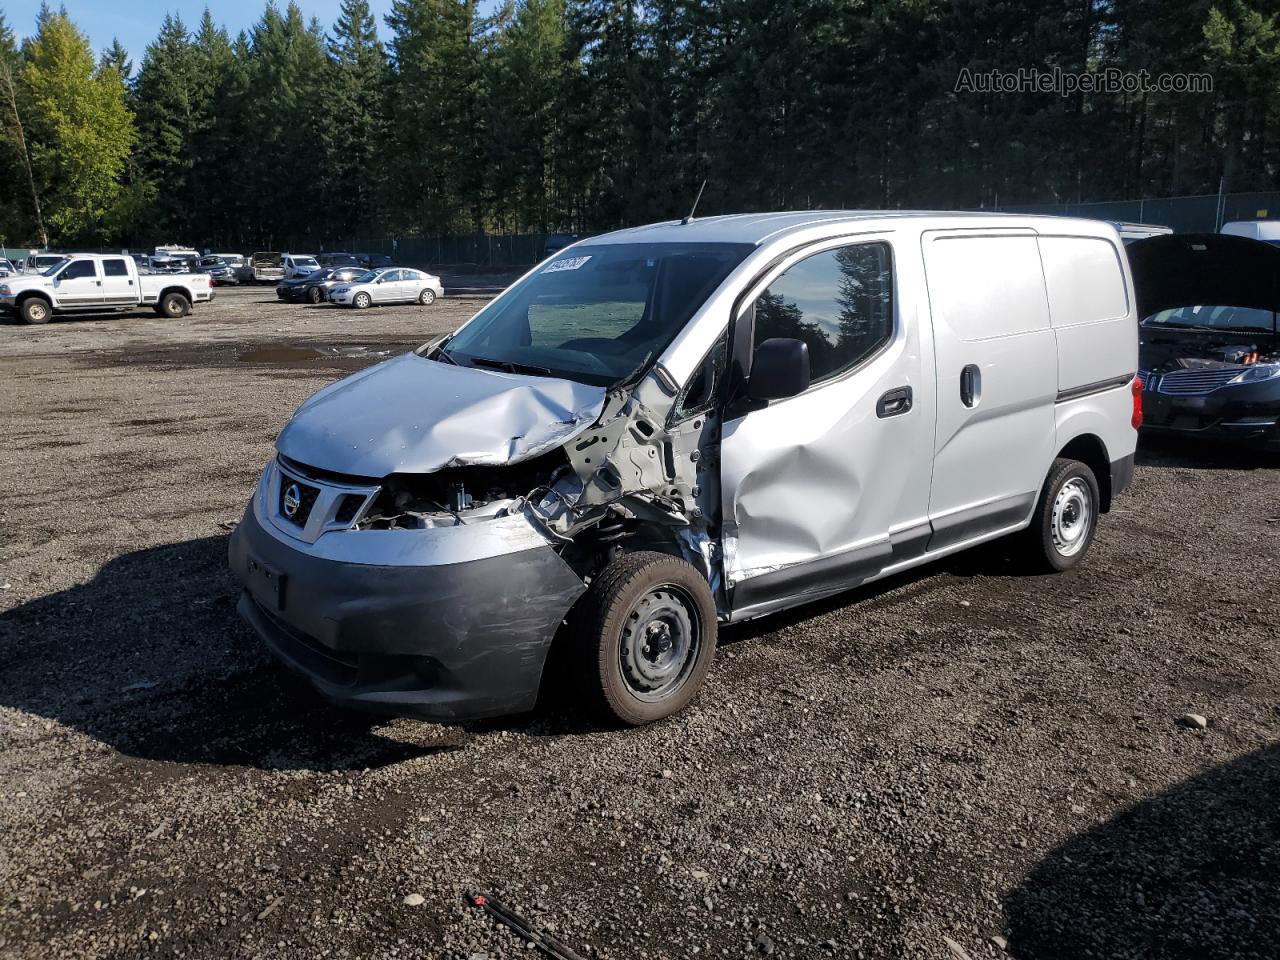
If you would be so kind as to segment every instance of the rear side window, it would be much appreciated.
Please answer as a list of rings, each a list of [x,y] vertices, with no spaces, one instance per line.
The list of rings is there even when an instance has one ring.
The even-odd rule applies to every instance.
[[[1047,288],[1052,325],[1058,327],[1084,324],[1125,317],[1128,312],[1128,298],[1117,250],[1110,242],[1096,238],[1072,237],[1041,237],[1039,242]]]
[[[931,313],[935,324],[943,323],[963,340],[983,340],[1048,329],[1050,325],[1046,293],[1036,235],[941,236],[925,242],[925,263]]]
[[[893,333],[892,264],[890,247],[883,243],[864,243],[842,247],[810,256],[793,265],[771,283],[755,302],[755,345],[774,337],[801,339],[808,345],[812,383],[834,378],[858,365],[890,341]]]
[[[90,260],[81,260],[79,261],[74,261],[65,268],[60,275],[60,279],[67,280],[81,278],[91,278],[97,276],[94,261]]]
[[[128,276],[128,270],[125,259],[109,259],[103,261],[103,269],[104,275],[109,277]]]

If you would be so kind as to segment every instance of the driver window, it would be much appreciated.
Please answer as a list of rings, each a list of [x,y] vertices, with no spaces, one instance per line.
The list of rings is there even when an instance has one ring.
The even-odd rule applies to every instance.
[[[819,253],[797,262],[776,279],[755,302],[754,346],[772,337],[802,339],[808,346],[813,384],[837,377],[867,359],[891,339],[893,332],[891,251],[886,243],[861,243]]]
[[[70,263],[61,273],[58,279],[67,280],[82,278],[92,278],[96,277],[96,269],[95,262],[91,260],[81,260]]]

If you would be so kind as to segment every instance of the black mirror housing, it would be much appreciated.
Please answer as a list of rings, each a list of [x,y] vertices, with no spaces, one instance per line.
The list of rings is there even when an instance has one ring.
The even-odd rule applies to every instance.
[[[790,338],[770,338],[760,343],[753,353],[751,371],[748,383],[748,395],[751,400],[762,401],[782,399],[803,393],[809,387],[811,378],[808,346],[803,340]]]

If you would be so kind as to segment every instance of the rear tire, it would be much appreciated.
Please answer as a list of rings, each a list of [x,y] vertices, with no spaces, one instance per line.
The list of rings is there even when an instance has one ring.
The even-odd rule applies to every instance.
[[[1100,496],[1098,482],[1091,468],[1082,462],[1064,458],[1055,460],[1041,493],[1027,536],[1028,551],[1033,562],[1049,571],[1062,572],[1077,566],[1087,554],[1095,537],[1099,513]]]
[[[39,297],[32,296],[21,302],[20,315],[24,323],[34,325],[45,324],[52,318],[52,310],[48,302]]]
[[[157,307],[157,311],[160,315],[170,319],[176,319],[186,316],[190,311],[190,303],[184,295],[174,292],[169,292],[162,297]]]
[[[706,579],[693,567],[679,558],[655,552],[637,552],[616,557],[596,578],[586,595],[578,627],[580,631],[578,661],[581,693],[597,713],[610,720],[635,727],[671,716],[686,707],[702,685],[714,657],[717,635],[716,606]]]
[[[436,295],[434,291],[428,288],[421,291],[417,302],[422,305],[430,305],[434,303],[436,299]]]

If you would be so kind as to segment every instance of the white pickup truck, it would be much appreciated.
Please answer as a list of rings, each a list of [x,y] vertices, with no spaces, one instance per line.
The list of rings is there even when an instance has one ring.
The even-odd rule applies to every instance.
[[[161,316],[176,318],[189,314],[193,304],[213,300],[210,276],[198,273],[138,275],[136,262],[131,257],[119,255],[71,254],[39,274],[10,277],[0,283],[0,312],[13,313],[28,324],[44,324],[56,313],[96,313],[134,309],[140,306],[150,306]]]

